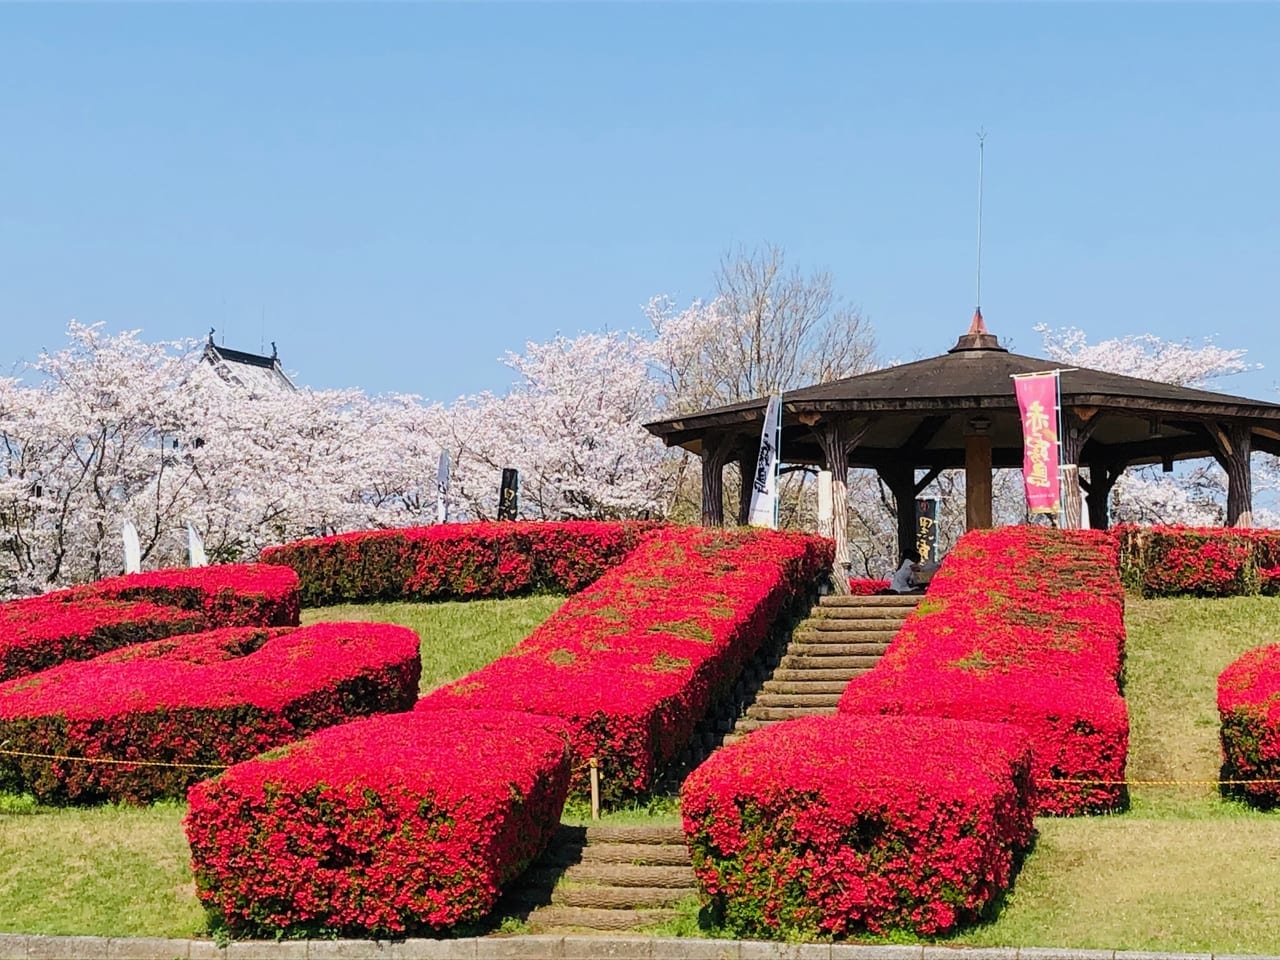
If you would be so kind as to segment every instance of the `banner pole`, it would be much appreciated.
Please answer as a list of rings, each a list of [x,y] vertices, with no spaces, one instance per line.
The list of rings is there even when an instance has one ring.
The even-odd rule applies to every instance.
[[[1063,483],[1063,426],[1064,422],[1061,397],[1061,370],[1054,370],[1055,386],[1055,398],[1057,429],[1057,450],[1059,485],[1059,529],[1065,529],[1067,525],[1066,505],[1067,499]]]

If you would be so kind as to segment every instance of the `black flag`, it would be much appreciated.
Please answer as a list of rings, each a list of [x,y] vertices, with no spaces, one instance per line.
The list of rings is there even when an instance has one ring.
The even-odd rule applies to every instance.
[[[916,548],[921,563],[938,563],[937,548],[937,500],[930,498],[916,499]]]
[[[518,512],[519,484],[517,468],[503,468],[497,516],[498,520],[516,520]]]

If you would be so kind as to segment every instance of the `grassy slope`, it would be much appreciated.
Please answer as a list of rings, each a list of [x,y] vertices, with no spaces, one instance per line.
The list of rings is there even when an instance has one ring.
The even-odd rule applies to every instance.
[[[1272,952],[1280,941],[1280,813],[1260,814],[1220,798],[1211,786],[1134,786],[1131,810],[1119,816],[1039,820],[1040,837],[997,921],[956,938],[956,942],[989,945],[1038,944],[1062,946],[1183,951]],[[1218,776],[1216,678],[1229,662],[1253,646],[1280,639],[1280,598],[1239,598],[1214,601],[1172,600],[1130,601],[1126,618],[1129,637],[1126,694],[1131,716],[1130,778],[1137,780],[1207,780]]]
[[[186,805],[172,803],[146,808],[113,807],[62,810],[36,806],[26,799],[0,795],[0,932],[179,937],[205,934],[205,916],[195,897],[188,852],[181,825]],[[478,668],[511,647],[564,602],[561,597],[534,597],[514,600],[427,604],[391,604],[305,610],[303,623],[325,620],[369,620],[399,623],[415,629],[422,638],[424,692]]]

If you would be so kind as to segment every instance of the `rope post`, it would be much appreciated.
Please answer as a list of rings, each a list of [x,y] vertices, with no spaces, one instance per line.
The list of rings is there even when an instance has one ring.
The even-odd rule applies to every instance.
[[[590,777],[591,801],[591,819],[597,822],[600,818],[599,772],[598,760],[594,757],[589,759]]]

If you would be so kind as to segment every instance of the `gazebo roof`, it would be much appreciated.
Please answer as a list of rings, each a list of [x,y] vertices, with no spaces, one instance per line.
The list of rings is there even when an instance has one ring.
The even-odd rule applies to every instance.
[[[224,382],[231,386],[249,391],[250,395],[261,396],[278,391],[296,391],[296,387],[284,371],[273,341],[273,352],[269,357],[215,345],[213,338],[214,331],[210,330],[202,358],[209,363]]]
[[[1255,449],[1280,454],[1280,404],[1083,368],[1071,368],[1054,361],[1011,353],[1000,347],[975,316],[975,325],[948,353],[839,380],[788,391],[783,394],[783,455],[788,462],[821,462],[821,453],[807,428],[820,420],[843,418],[870,424],[849,462],[855,466],[902,465],[906,459],[918,467],[957,466],[963,462],[963,438],[968,421],[978,415],[990,420],[996,466],[1021,464],[1021,431],[1013,388],[1013,375],[1060,370],[1061,404],[1088,419],[1101,415],[1084,450],[1084,458],[1131,463],[1156,462],[1214,454],[1209,424],[1248,425]],[[757,443],[768,398],[759,398],[647,423],[647,429],[670,445],[701,452],[705,438],[741,435],[743,444]]]

